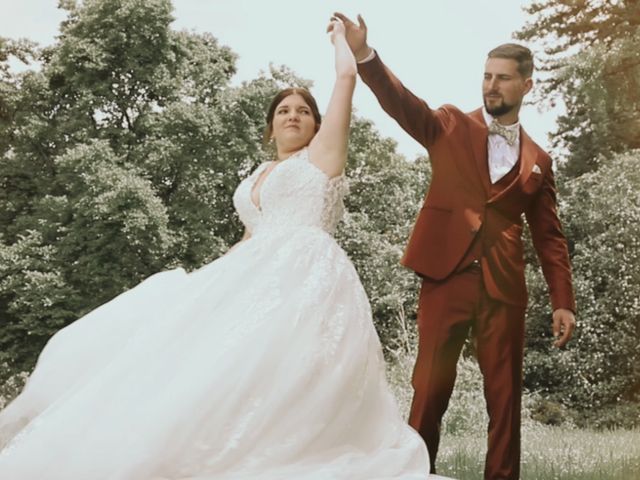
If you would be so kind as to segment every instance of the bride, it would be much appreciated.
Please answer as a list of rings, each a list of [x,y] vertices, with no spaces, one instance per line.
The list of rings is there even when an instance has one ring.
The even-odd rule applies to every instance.
[[[188,275],[181,269],[159,273],[93,311],[56,334],[45,347],[23,392],[0,415],[0,478],[15,480],[149,480],[156,479],[224,480],[337,479],[426,479],[430,461],[421,438],[403,421],[386,382],[380,343],[373,325],[368,300],[353,266],[331,235],[342,214],[351,99],[356,81],[356,66],[339,19],[331,19],[337,76],[334,89],[322,126],[315,101],[305,89],[286,89],[276,96],[268,112],[267,136],[275,142],[278,159],[261,165],[239,185],[232,200],[246,228],[245,237],[224,256]]]

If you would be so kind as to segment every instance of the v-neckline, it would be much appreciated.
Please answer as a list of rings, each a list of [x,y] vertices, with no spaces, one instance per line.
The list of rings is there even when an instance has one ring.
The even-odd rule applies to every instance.
[[[277,168],[282,161],[272,161],[259,173],[256,179],[251,186],[250,193],[250,202],[258,212],[262,212],[262,208],[261,206],[262,200],[261,196],[263,188],[268,179],[276,168]],[[256,188],[259,182],[264,176],[264,180],[257,191]],[[266,173],[269,167],[269,164],[277,163],[271,169],[268,173]],[[256,204],[253,198],[255,192],[256,194],[258,203]]]
[[[266,175],[265,174],[268,168],[268,163],[266,168],[261,171],[258,175],[256,179],[251,186],[249,194],[249,198],[250,202],[256,210],[257,212],[262,213],[262,192],[266,183],[269,178],[273,173],[281,164],[297,155],[308,147],[303,147],[303,148],[295,152],[289,156],[281,160],[274,160],[269,163],[271,164],[276,163]],[[253,199],[253,195],[256,190],[256,187],[261,178],[265,177],[260,188],[257,192],[257,196],[258,204],[255,203]]]

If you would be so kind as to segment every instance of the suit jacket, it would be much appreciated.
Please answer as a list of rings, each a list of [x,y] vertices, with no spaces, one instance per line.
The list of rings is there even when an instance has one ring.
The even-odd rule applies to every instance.
[[[482,244],[481,262],[484,282],[488,293],[491,297],[513,305],[527,306],[522,238],[522,213],[526,217],[549,290],[553,309],[566,308],[576,311],[567,244],[557,215],[555,186],[551,158],[521,129],[519,171],[503,190],[493,194],[488,169],[488,129],[480,109],[467,114],[449,104],[432,110],[425,101],[411,94],[377,56],[372,60],[358,65],[359,74],[376,96],[382,107],[406,131],[427,149],[432,168],[431,182],[401,262],[422,276],[438,281],[445,279],[454,273],[476,237]]]

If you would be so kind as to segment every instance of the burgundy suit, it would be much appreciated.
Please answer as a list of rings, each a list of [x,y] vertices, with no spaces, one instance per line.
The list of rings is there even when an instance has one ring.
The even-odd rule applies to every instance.
[[[432,180],[401,262],[424,278],[418,307],[419,349],[413,377],[414,397],[409,422],[423,436],[431,456],[432,472],[438,447],[440,420],[447,407],[455,379],[455,366],[470,327],[475,332],[479,365],[484,377],[485,393],[490,419],[485,479],[519,479],[520,433],[520,407],[524,326],[524,315],[527,302],[522,239],[524,212],[549,290],[553,308],[575,309],[567,245],[556,211],[556,195],[551,158],[520,129],[520,157],[514,169],[493,185],[490,180],[487,149],[488,129],[480,109],[466,115],[451,104],[434,110],[406,89],[377,57],[358,66],[360,75],[376,96],[384,110],[406,131],[427,149],[432,168]]]

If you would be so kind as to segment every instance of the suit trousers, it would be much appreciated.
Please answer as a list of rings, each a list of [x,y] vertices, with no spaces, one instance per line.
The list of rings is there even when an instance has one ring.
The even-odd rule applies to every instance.
[[[484,287],[481,268],[477,263],[441,282],[423,280],[418,307],[418,324],[419,336],[418,353],[412,379],[414,392],[409,421],[410,425],[420,433],[427,446],[431,461],[431,473],[435,473],[435,462],[439,445],[441,420],[447,408],[456,377],[456,364],[471,327],[476,339],[477,358],[484,381],[484,394],[489,415],[488,444],[485,466],[485,480],[519,479],[521,401],[525,308],[504,303],[489,297]]]

